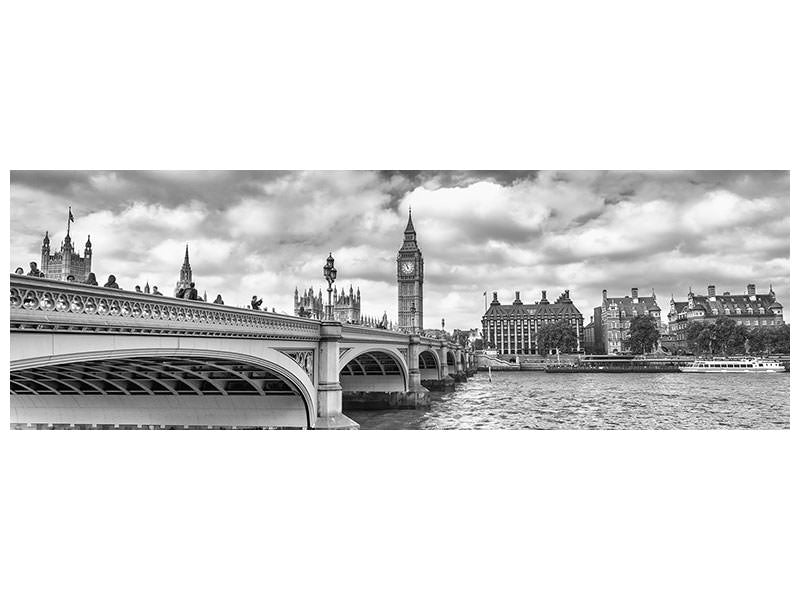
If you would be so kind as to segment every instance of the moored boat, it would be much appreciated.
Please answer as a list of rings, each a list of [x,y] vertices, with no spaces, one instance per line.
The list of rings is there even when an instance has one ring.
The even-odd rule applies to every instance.
[[[689,365],[680,367],[680,372],[695,373],[746,373],[759,372],[768,373],[785,372],[785,366],[776,360],[771,359],[749,358],[727,359],[714,358],[705,360],[696,360]]]

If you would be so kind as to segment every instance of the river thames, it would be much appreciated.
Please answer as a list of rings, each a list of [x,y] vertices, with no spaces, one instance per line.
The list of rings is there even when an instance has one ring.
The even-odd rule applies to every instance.
[[[345,411],[366,430],[375,429],[789,429],[789,373],[773,374],[762,373],[708,374],[671,373],[659,374],[598,374],[590,373],[558,374],[524,371],[520,372],[493,372],[491,383],[486,372],[480,372],[450,392],[433,393],[430,408],[374,411]]]

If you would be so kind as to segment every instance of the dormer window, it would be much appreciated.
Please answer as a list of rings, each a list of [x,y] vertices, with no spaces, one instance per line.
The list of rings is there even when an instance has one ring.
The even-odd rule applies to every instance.
[[[730,308],[726,307],[725,309],[725,313],[726,315],[730,315],[731,313]]]

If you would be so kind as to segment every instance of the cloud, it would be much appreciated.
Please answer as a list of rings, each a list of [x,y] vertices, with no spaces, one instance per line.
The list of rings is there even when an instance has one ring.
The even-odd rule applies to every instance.
[[[94,268],[100,280],[114,272],[125,289],[148,281],[171,293],[188,243],[197,287],[213,297],[220,292],[228,304],[245,305],[254,292],[279,311],[291,312],[294,288],[324,287],[320,271],[329,251],[335,254],[340,286],[360,286],[365,312],[396,318],[396,257],[411,206],[426,269],[425,302],[426,326],[433,327],[445,316],[449,327],[478,327],[483,310],[483,291],[496,291],[508,303],[516,290],[530,303],[545,289],[552,298],[567,288],[587,320],[605,288],[615,295],[654,288],[665,309],[671,294],[683,299],[689,287],[702,290],[709,284],[735,292],[754,282],[763,290],[772,283],[783,305],[789,307],[789,176],[787,172],[466,171],[16,171],[11,174],[11,268],[38,259],[43,231],[49,229],[53,247],[63,240],[68,205],[74,210],[73,239],[81,250],[89,233],[94,245]]]

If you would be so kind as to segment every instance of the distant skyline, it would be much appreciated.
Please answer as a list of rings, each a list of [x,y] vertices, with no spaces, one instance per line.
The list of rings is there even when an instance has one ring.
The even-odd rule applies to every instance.
[[[148,282],[170,295],[178,278],[187,241],[196,286],[212,300],[219,292],[229,305],[246,305],[253,294],[264,298],[264,306],[292,315],[294,288],[323,288],[322,268],[329,251],[335,256],[339,287],[361,287],[363,314],[397,320],[396,260],[410,206],[425,262],[425,328],[438,328],[445,317],[447,329],[479,327],[484,310],[483,293],[497,291],[501,302],[510,303],[518,290],[526,303],[536,302],[544,289],[552,301],[566,288],[588,322],[604,288],[613,296],[625,296],[635,286],[643,296],[655,289],[665,320],[671,294],[684,301],[690,287],[701,295],[711,283],[721,292],[743,293],[750,282],[764,293],[771,283],[789,318],[789,173],[785,171],[645,172],[595,171],[11,171],[11,269],[39,260],[42,237],[48,229],[54,250],[65,238],[68,206],[73,211],[72,238],[80,254],[89,234],[94,248],[93,268],[101,285],[112,272],[125,290]]]

